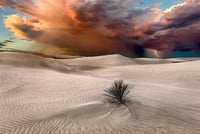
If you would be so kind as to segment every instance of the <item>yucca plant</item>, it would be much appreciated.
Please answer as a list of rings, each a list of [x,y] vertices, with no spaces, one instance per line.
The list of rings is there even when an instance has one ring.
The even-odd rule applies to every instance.
[[[108,97],[108,101],[111,103],[121,104],[125,104],[127,100],[126,96],[130,93],[132,87],[128,84],[124,83],[123,80],[116,80],[110,88],[103,90],[107,93],[103,94],[106,95]]]

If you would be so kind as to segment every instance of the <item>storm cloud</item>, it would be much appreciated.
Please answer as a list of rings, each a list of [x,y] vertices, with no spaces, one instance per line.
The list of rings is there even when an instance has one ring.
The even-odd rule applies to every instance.
[[[6,17],[4,21],[6,27],[16,34],[15,35],[21,38],[51,45],[55,45],[61,48],[70,50],[83,55],[118,53],[130,56],[143,56],[146,49],[151,49],[166,52],[199,49],[200,45],[200,14],[200,1],[196,0],[186,0],[182,3],[173,6],[162,12],[156,4],[146,8],[140,8],[142,2],[135,0],[50,0],[1,0],[0,5],[5,9],[10,8],[21,13],[20,15],[11,15]]]

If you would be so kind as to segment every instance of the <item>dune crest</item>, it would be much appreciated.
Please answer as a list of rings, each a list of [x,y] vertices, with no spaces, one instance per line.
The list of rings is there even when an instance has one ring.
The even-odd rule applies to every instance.
[[[53,59],[47,58],[46,58],[29,53],[25,53],[11,52],[1,52],[0,55],[0,64],[4,65],[8,65],[12,66],[19,67],[39,68],[45,68],[54,69],[58,71],[70,71],[71,68],[69,66],[65,65],[58,61]]]

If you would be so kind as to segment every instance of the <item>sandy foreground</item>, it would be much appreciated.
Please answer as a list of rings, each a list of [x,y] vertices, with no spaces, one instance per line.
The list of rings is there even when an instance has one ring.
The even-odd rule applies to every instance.
[[[94,134],[200,134],[200,60],[188,59],[170,59],[166,60],[152,59],[133,59],[117,55],[113,55],[94,57],[86,57],[71,59],[57,59],[45,58],[30,54],[4,52],[0,54],[0,134]],[[114,80],[118,80],[122,79],[126,82],[135,85],[129,96],[130,101],[126,106],[122,105],[118,107],[106,103],[103,95],[104,89],[110,87]]]

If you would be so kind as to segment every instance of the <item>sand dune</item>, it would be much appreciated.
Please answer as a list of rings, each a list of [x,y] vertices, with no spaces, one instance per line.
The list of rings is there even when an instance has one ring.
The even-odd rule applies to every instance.
[[[145,134],[200,134],[200,97],[199,82],[200,74],[199,69],[200,65],[200,61],[195,61],[178,63],[141,65],[129,58],[116,55],[101,57],[71,59],[58,61],[28,54],[8,53],[0,53],[0,134],[48,134],[50,133],[55,134],[59,133],[68,134]],[[127,82],[134,84],[134,89],[129,96],[131,101],[125,106],[116,107],[106,103],[103,95],[103,89],[108,88],[115,79],[123,79]],[[74,65],[79,66],[90,66],[91,64],[96,66],[96,69],[81,70],[85,73],[80,73],[73,69]],[[63,68],[67,70],[63,73]]]
[[[200,60],[197,58],[176,58],[166,59],[148,58],[133,58],[125,57],[121,55],[117,54],[113,54],[113,55],[100,56],[92,57],[77,57],[72,59],[68,58],[64,59],[59,58],[55,60],[62,62],[64,64],[72,66],[81,70],[88,70],[101,68],[117,66],[132,65],[138,65],[157,64],[162,64],[175,63],[179,63],[193,61]]]
[[[79,68],[77,69],[85,70],[98,69],[98,68],[114,66],[125,65],[136,64],[134,60],[131,58],[126,57],[116,54],[114,55],[99,56],[93,57],[83,57],[72,59],[56,59],[59,61],[65,64],[75,67]]]
[[[69,71],[72,69],[69,66],[65,65],[62,63],[54,59],[45,58],[32,54],[26,53],[8,52],[1,52],[0,55],[0,64],[3,65],[10,65],[14,67],[21,67],[38,68],[42,68],[51,69],[59,71]]]

